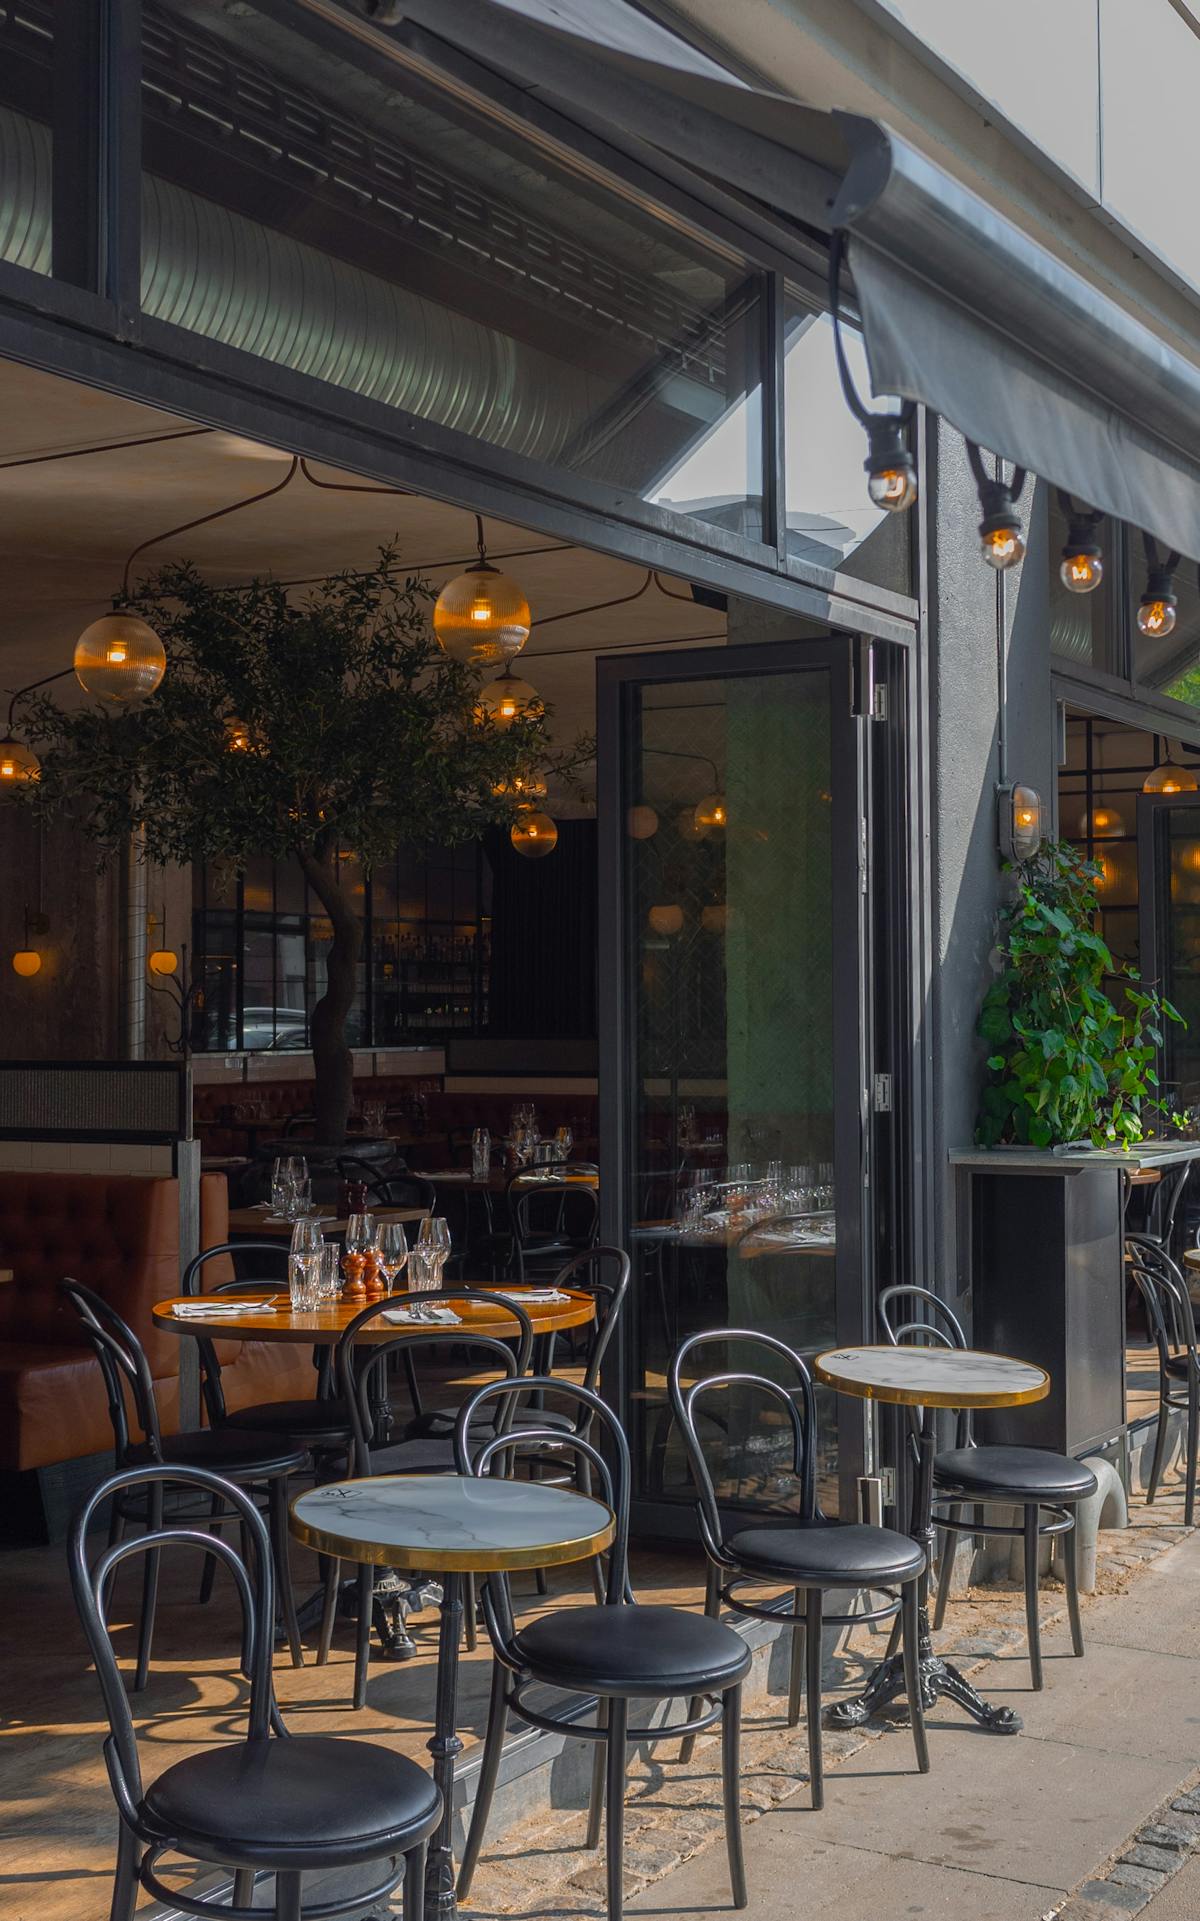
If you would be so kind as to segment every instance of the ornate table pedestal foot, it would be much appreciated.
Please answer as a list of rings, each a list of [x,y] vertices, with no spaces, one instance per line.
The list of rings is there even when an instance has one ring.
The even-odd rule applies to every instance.
[[[452,1845],[455,1761],[463,1745],[456,1732],[458,1654],[462,1628],[462,1576],[449,1572],[442,1578],[434,1733],[427,1746],[433,1759],[433,1774],[443,1802],[442,1819],[428,1849],[425,1878],[426,1915],[433,1921],[453,1921],[458,1913]]]
[[[999,1734],[1016,1734],[1022,1730],[1022,1719],[1010,1708],[988,1704],[961,1672],[934,1652],[923,1615],[918,1667],[923,1709],[928,1713],[941,1696],[958,1704],[982,1729]],[[897,1654],[884,1660],[873,1672],[863,1690],[851,1699],[829,1705],[823,1716],[824,1725],[832,1730],[862,1727],[874,1713],[906,1695],[902,1656]]]

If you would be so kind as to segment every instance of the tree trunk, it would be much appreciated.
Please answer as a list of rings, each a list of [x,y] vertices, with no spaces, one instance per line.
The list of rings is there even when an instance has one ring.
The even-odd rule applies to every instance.
[[[315,1077],[315,1139],[322,1144],[340,1146],[345,1140],[353,1090],[353,1060],[345,1035],[346,1022],[355,997],[357,966],[363,942],[363,925],[338,880],[336,860],[301,852],[299,860],[306,877],[330,919],[334,935],[328,952],[326,992],[312,1011],[311,1038]]]

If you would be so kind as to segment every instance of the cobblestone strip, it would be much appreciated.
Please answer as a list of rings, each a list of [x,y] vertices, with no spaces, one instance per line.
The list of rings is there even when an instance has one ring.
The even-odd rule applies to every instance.
[[[1134,1916],[1157,1894],[1200,1846],[1200,1770],[1196,1771],[1176,1794],[1110,1858],[1109,1862],[1042,1921],[1117,1921],[1118,1917]]]

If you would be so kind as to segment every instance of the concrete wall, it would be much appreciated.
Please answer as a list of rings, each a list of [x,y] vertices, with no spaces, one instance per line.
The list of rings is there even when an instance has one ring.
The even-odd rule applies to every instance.
[[[997,848],[995,789],[1000,773],[998,638],[1000,612],[995,577],[980,558],[977,531],[979,512],[962,439],[937,421],[931,425],[936,486],[934,490],[930,589],[929,729],[932,778],[932,977],[926,1049],[935,1191],[932,1258],[942,1267],[929,1281],[948,1285],[962,1265],[963,1251],[955,1247],[954,1190],[947,1156],[973,1141],[983,1051],[974,1031],[981,997],[989,979],[995,915],[1006,885]],[[1023,506],[1029,537],[1026,560],[1004,583],[1004,616],[1008,693],[1006,724],[1008,776],[1036,787],[1048,811],[1056,775],[1047,637],[1048,599],[1044,500],[1039,493],[1030,500],[1028,484]]]

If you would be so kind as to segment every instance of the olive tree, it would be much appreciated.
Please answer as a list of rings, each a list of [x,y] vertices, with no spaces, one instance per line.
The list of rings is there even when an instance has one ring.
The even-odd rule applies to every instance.
[[[479,701],[480,673],[445,656],[430,626],[431,588],[400,570],[394,550],[384,549],[373,569],[329,577],[301,596],[268,577],[239,586],[212,585],[189,564],[164,567],[125,604],[152,624],[166,647],[167,669],[157,692],[134,707],[64,709],[45,695],[29,703],[26,730],[38,744],[42,776],[26,788],[27,799],[41,808],[70,804],[100,847],[115,851],[140,826],[147,859],[159,864],[209,862],[237,869],[255,855],[297,860],[332,929],[325,990],[311,1021],[317,1137],[334,1145],[344,1140],[352,1095],[352,1057],[346,1036],[364,930],[348,889],[339,884],[338,850],[354,852],[366,869],[401,846],[453,845],[516,816],[523,776],[570,763],[548,753],[546,709],[537,704],[504,725]]]

